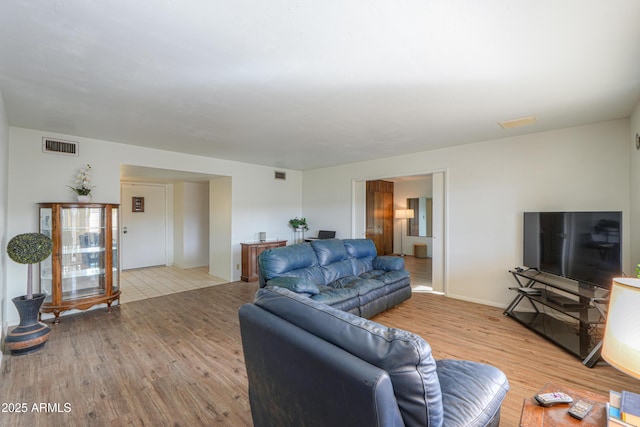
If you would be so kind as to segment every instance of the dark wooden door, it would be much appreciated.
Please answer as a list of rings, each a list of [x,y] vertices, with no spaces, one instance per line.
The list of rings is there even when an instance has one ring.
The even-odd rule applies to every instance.
[[[393,253],[393,182],[378,180],[376,181],[367,181],[366,202],[366,237],[372,239],[379,255],[385,255]]]

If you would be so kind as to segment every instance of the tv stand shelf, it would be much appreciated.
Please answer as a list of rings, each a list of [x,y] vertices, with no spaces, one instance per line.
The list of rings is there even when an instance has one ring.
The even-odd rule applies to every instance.
[[[604,313],[594,304],[594,300],[601,301],[608,297],[608,290],[595,286],[580,283],[554,275],[533,270],[509,270],[519,286],[509,288],[517,294],[504,313],[573,354],[581,358],[586,366],[593,367],[599,359],[602,336],[602,329],[605,319]]]

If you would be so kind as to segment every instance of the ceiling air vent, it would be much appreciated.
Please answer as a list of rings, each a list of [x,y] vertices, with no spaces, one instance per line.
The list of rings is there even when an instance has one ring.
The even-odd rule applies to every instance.
[[[43,137],[42,149],[44,153],[51,153],[77,157],[79,154],[78,150],[79,146],[78,142],[60,140]]]
[[[277,180],[286,180],[286,172],[280,171],[275,171],[274,174],[274,178]]]

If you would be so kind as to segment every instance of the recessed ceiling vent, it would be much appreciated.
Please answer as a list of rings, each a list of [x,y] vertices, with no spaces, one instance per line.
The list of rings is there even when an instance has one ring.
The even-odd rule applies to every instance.
[[[280,171],[275,171],[274,174],[274,178],[277,180],[286,180],[286,172]]]
[[[537,121],[536,117],[532,115],[533,116],[528,116],[516,119],[500,122],[497,124],[504,129],[508,129],[535,124]]]
[[[42,140],[42,149],[44,153],[51,153],[79,157],[79,143],[77,142],[54,139],[43,137]]]

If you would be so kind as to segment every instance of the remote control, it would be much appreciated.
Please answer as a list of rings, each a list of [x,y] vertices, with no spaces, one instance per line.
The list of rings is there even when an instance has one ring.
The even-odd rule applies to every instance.
[[[537,402],[541,405],[546,407],[551,406],[558,404],[565,403],[572,403],[573,401],[572,397],[565,393],[561,392],[552,392],[546,393],[538,394],[534,396]]]
[[[581,421],[589,412],[592,409],[593,405],[581,400],[579,400],[572,405],[568,412],[571,416]]]

